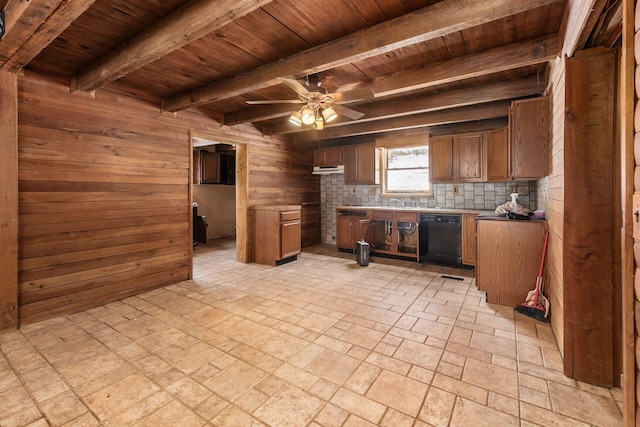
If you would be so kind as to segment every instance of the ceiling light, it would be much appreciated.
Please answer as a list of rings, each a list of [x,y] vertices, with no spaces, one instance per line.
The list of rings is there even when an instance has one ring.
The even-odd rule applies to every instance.
[[[327,107],[322,111],[322,115],[326,123],[330,123],[331,122],[337,118],[337,114],[333,108],[331,107]]]
[[[291,123],[297,126],[301,126],[302,124],[302,116],[300,111],[296,111],[290,116],[289,121]]]
[[[315,120],[314,127],[314,129],[319,130],[323,130],[324,128],[324,121],[322,117],[323,116],[318,115]]]
[[[301,119],[302,123],[306,125],[310,125],[314,123],[316,119],[315,118],[315,110],[308,106],[305,106],[301,111]]]

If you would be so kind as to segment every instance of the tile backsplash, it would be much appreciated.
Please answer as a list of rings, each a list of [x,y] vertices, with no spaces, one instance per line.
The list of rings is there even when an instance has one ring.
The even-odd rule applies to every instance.
[[[516,184],[519,195],[518,202],[527,209],[534,210],[537,205],[536,200],[537,196],[536,181],[522,181],[518,182],[474,183],[439,183],[433,184],[433,197],[404,197],[405,206],[419,206],[431,208],[439,207],[453,209],[493,210],[498,206],[510,200],[509,187]],[[344,185],[344,178],[342,174],[321,175],[321,187],[322,243],[335,244],[336,226],[336,207],[341,206],[390,206],[397,207],[401,206],[401,202],[382,196],[382,188],[378,185]],[[454,184],[458,186],[458,194],[453,193]]]

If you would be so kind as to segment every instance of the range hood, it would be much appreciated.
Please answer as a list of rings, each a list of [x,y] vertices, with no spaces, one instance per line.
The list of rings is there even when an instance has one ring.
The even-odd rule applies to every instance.
[[[315,174],[343,174],[344,172],[344,168],[343,164],[338,166],[315,166],[312,173]]]

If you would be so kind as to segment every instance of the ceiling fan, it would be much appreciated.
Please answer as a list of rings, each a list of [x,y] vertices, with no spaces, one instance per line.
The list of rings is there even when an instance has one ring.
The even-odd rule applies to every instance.
[[[339,114],[353,120],[361,118],[365,114],[338,104],[342,102],[351,102],[373,98],[373,93],[368,89],[355,89],[343,92],[330,93],[324,88],[322,88],[319,79],[316,85],[317,90],[307,88],[312,87],[307,76],[306,82],[306,86],[294,79],[279,77],[278,79],[295,91],[298,95],[298,99],[276,100],[246,101],[251,105],[287,103],[296,104],[304,104],[301,108],[293,113],[289,118],[289,122],[297,126],[308,126],[313,129],[322,130],[325,123],[329,123],[336,119]]]

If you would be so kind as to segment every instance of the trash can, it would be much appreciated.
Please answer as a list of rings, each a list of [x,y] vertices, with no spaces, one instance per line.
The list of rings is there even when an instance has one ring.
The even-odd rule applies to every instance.
[[[356,242],[356,259],[357,263],[361,266],[367,266],[369,263],[369,258],[370,246],[365,240],[361,240]]]

